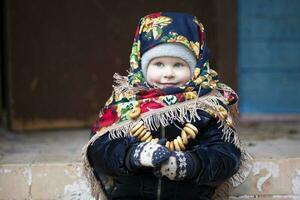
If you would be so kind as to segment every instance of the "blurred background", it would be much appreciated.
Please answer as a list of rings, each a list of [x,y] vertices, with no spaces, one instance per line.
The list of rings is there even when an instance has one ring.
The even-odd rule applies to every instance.
[[[112,76],[115,72],[125,75],[129,65],[129,56],[136,26],[141,17],[153,12],[166,11],[186,12],[195,15],[204,24],[211,53],[210,66],[219,72],[221,81],[228,84],[237,91],[240,97],[240,122],[239,132],[251,154],[259,159],[252,177],[242,188],[235,193],[237,199],[248,199],[276,194],[279,200],[282,196],[300,198],[300,51],[300,0],[189,0],[185,1],[167,0],[154,1],[138,0],[123,1],[112,0],[108,1],[100,0],[3,0],[1,13],[0,68],[0,199],[43,199],[73,199],[69,195],[79,195],[78,199],[91,199],[80,196],[87,191],[85,184],[70,166],[74,165],[80,168],[80,149],[89,138],[89,129],[97,117],[99,110],[111,93],[113,81]],[[11,187],[18,187],[19,194],[11,192]],[[53,177],[43,180],[44,175]],[[12,163],[23,164],[15,167]],[[283,174],[278,173],[277,169],[281,169]],[[68,187],[68,183],[77,183]]]
[[[163,11],[173,11],[186,12],[196,15],[206,27],[208,43],[212,53],[211,59],[212,67],[218,71],[222,81],[237,89],[240,96],[240,108],[243,119],[252,120],[273,120],[277,119],[290,120],[299,120],[300,108],[300,93],[298,89],[300,85],[300,15],[298,11],[300,7],[300,1],[294,0],[232,0],[220,1],[216,0],[208,1],[201,0],[179,1],[150,1],[140,0],[126,1],[74,0],[70,1],[4,0],[2,13],[1,50],[1,122],[12,130],[28,130],[75,127],[88,127],[94,121],[101,106],[111,93],[113,80],[112,76],[116,71],[124,75],[129,67],[129,55],[136,25],[140,17],[152,12]]]

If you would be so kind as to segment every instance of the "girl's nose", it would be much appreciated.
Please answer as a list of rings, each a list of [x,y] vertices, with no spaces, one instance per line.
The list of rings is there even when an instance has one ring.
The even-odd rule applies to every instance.
[[[174,73],[172,67],[168,66],[165,67],[164,75],[163,73],[164,78],[168,78],[169,79],[174,77]]]

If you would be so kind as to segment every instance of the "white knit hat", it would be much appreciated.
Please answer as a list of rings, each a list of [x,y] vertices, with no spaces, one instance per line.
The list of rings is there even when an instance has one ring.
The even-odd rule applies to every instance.
[[[186,61],[189,66],[192,74],[196,66],[196,60],[195,56],[192,51],[182,44],[178,43],[164,43],[156,46],[150,49],[143,54],[141,60],[141,65],[143,74],[146,79],[147,68],[152,59],[159,57],[165,56],[176,57],[180,58],[185,61]]]

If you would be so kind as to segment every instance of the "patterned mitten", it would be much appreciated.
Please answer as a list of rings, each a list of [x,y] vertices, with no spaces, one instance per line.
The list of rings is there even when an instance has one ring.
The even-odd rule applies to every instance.
[[[144,142],[140,143],[135,147],[131,153],[130,157],[130,161],[131,168],[137,168],[142,166],[149,167],[155,167],[157,166],[168,159],[171,153],[170,152],[167,148],[159,144],[148,142]]]
[[[168,177],[171,180],[179,180],[193,178],[197,175],[198,170],[199,166],[199,161],[195,158],[193,157],[191,153],[187,152],[177,151],[173,151],[170,156],[168,160],[161,165],[160,171],[160,175]]]

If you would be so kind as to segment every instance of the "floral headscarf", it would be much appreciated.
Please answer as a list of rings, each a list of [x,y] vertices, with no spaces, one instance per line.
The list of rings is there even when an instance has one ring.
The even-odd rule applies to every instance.
[[[219,83],[217,71],[212,70],[209,66],[209,58],[207,45],[205,39],[204,27],[194,16],[182,13],[162,12],[164,13],[154,13],[146,16],[141,19],[136,30],[130,58],[130,69],[128,77],[122,77],[115,73],[115,77],[117,85],[114,88],[113,94],[106,103],[93,129],[93,134],[103,130],[110,130],[112,137],[118,137],[127,134],[132,122],[136,121],[130,116],[130,112],[137,108],[140,110],[140,120],[149,121],[149,126],[155,117],[155,110],[164,110],[172,112],[171,106],[175,105],[179,106],[183,103],[192,100],[196,100],[200,97],[204,97],[201,108],[216,117],[225,122],[229,127],[233,128],[232,116],[228,115],[229,109],[228,105],[234,105],[237,101],[237,95],[232,89],[223,84]],[[184,85],[180,87],[173,87],[162,89],[153,88],[147,84],[143,75],[141,64],[141,56],[148,50],[162,43],[179,43],[185,46],[191,50],[195,56],[197,63],[191,79]],[[206,96],[207,104],[205,107],[204,96]],[[214,90],[213,95],[207,95]],[[182,117],[179,121],[185,121]],[[150,126],[155,129],[157,126]],[[153,115],[148,113],[150,110]],[[162,124],[166,126],[167,122]],[[147,114],[147,119],[144,118]]]
[[[162,43],[178,43],[182,44],[190,49],[194,54],[197,60],[197,70],[195,70],[193,78],[182,89],[189,87],[194,87],[200,84],[194,81],[200,76],[200,69],[204,67],[204,64],[208,65],[208,57],[206,44],[205,39],[204,28],[202,24],[198,21],[196,17],[190,15],[179,13],[155,13],[146,16],[140,20],[140,22],[136,30],[132,51],[130,57],[130,61],[131,71],[129,76],[129,80],[131,85],[145,85],[145,81],[143,76],[141,72],[141,56],[148,50]],[[202,72],[202,75],[207,74],[207,72]]]
[[[111,96],[100,113],[98,121],[94,124],[92,132],[94,135],[85,147],[83,151],[85,172],[90,181],[94,196],[100,195],[104,185],[98,185],[88,161],[86,153],[88,145],[104,134],[108,133],[111,139],[127,136],[132,127],[141,119],[149,130],[156,130],[161,126],[171,125],[175,119],[183,123],[192,121],[198,119],[197,110],[200,109],[206,112],[215,118],[222,124],[224,140],[232,142],[241,150],[242,154],[241,160],[242,162],[239,172],[232,177],[225,185],[239,185],[245,178],[249,170],[249,166],[244,163],[249,157],[240,142],[234,128],[233,117],[237,110],[237,104],[238,98],[235,92],[229,87],[219,82],[218,75],[209,65],[209,57],[208,50],[205,38],[204,26],[194,16],[183,13],[163,12],[159,13],[154,13],[141,18],[136,31],[130,57],[130,70],[128,76],[114,75],[116,84]],[[185,85],[178,87],[172,87],[161,89],[153,88],[147,84],[143,75],[141,65],[141,57],[148,50],[162,43],[179,43],[187,47],[194,53],[197,63],[191,79]],[[132,113],[139,113],[133,117]]]

